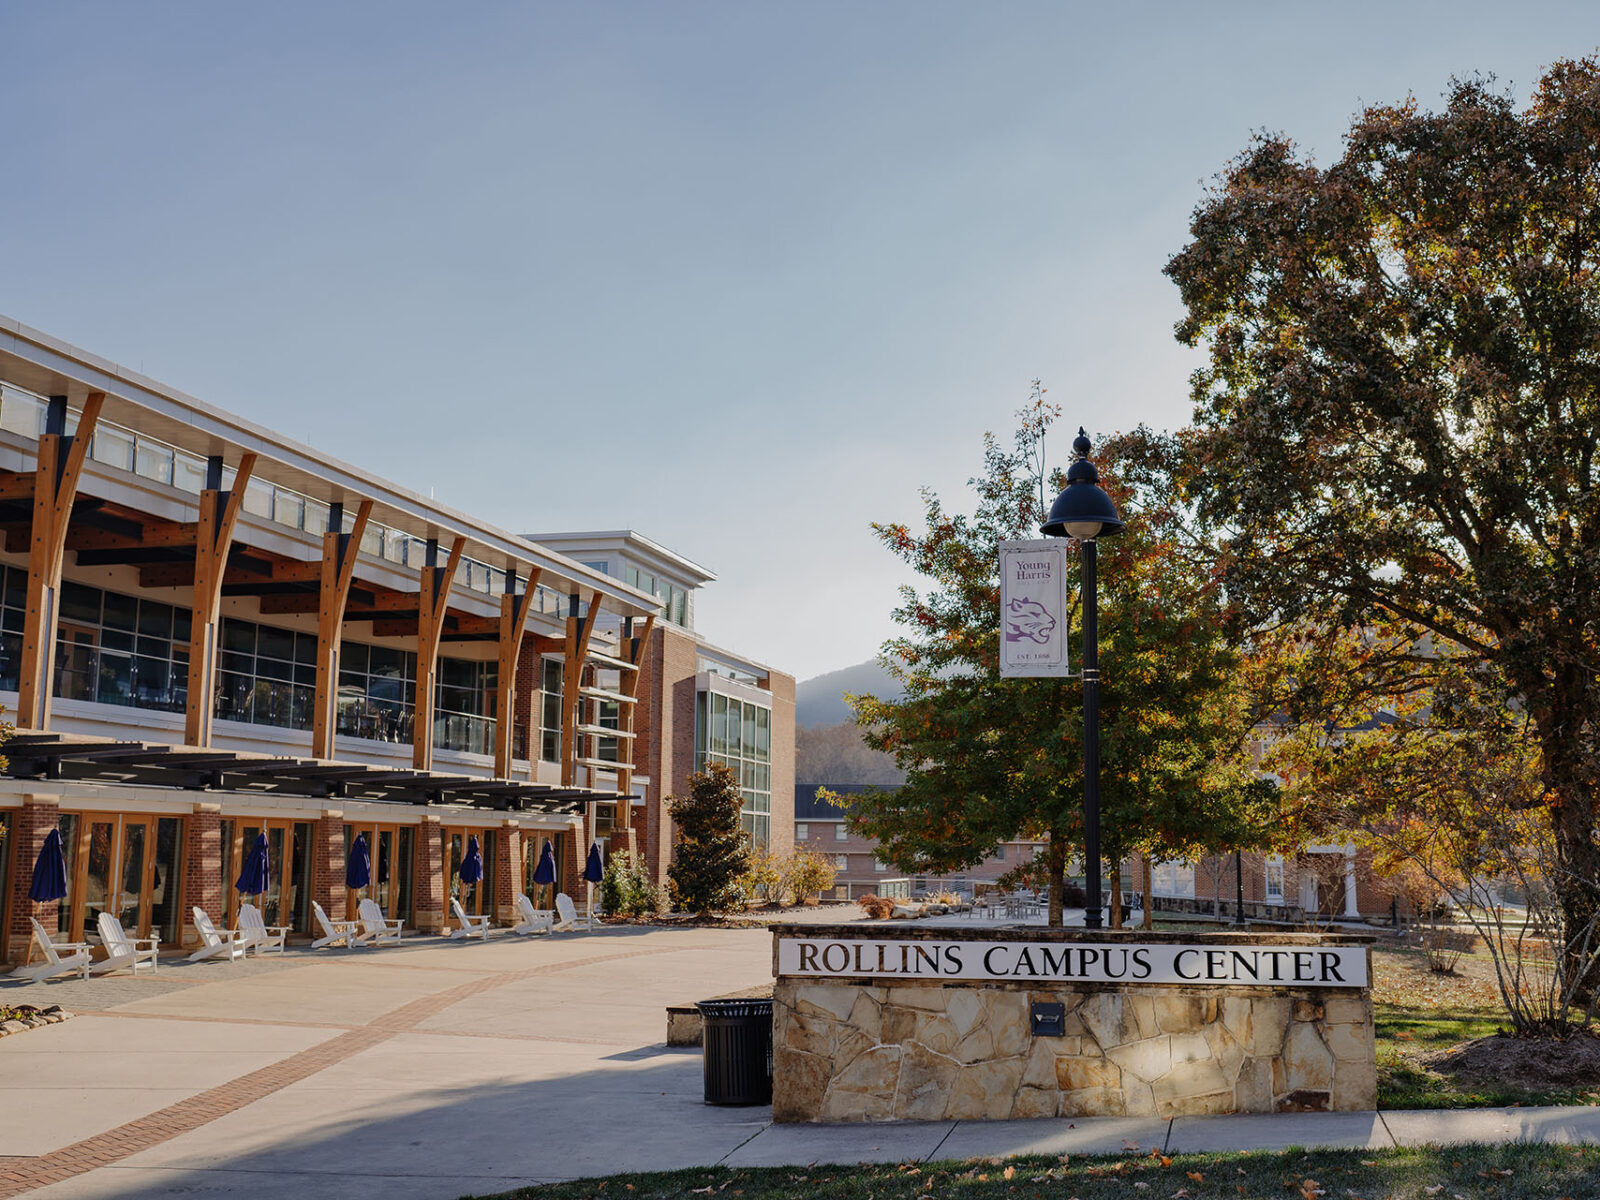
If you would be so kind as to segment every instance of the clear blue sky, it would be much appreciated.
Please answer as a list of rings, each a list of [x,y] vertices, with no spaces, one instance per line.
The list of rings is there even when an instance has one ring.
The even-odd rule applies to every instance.
[[[719,572],[700,603],[705,635],[804,677],[869,658],[888,634],[900,569],[870,538],[869,520],[915,519],[924,484],[958,505],[985,430],[1007,431],[1035,376],[1090,430],[1183,423],[1191,358],[1170,336],[1179,305],[1160,268],[1179,247],[1204,182],[1260,128],[1281,129],[1327,160],[1358,107],[1415,94],[1432,104],[1455,73],[1492,72],[1525,98],[1543,65],[1600,44],[1593,5],[1425,4],[713,3],[29,3],[1,0],[0,311],[512,529],[634,527]]]

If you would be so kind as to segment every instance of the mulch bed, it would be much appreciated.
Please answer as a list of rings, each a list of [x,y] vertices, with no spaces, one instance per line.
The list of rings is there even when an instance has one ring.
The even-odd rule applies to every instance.
[[[1523,1087],[1532,1090],[1554,1087],[1600,1086],[1600,1035],[1581,1030],[1562,1040],[1552,1036],[1523,1038],[1502,1034],[1477,1039],[1421,1060],[1428,1067],[1444,1075],[1471,1080]]]

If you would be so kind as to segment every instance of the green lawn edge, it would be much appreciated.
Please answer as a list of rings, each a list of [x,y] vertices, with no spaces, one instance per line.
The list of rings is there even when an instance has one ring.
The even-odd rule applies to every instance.
[[[465,1200],[692,1200],[696,1195],[734,1200],[775,1200],[793,1197],[839,1200],[1128,1200],[1237,1200],[1238,1196],[1341,1200],[1502,1200],[1537,1197],[1600,1200],[1600,1147],[1520,1143],[1370,1150],[1307,1149],[1166,1155],[1130,1151],[1119,1156],[1023,1156],[1018,1158],[843,1166],[744,1168],[713,1167],[598,1177],[469,1197]]]

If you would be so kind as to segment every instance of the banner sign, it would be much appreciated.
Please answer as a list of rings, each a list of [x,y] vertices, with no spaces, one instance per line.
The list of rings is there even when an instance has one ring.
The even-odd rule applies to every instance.
[[[1368,985],[1366,949],[1362,946],[1218,945],[1023,942],[915,939],[835,939],[823,937],[783,937],[778,944],[778,975],[805,978],[869,977],[1030,982],[1074,981],[1133,984],[1364,988]]]
[[[1031,541],[1004,541],[999,546],[1001,584],[1000,639],[1000,677],[1067,676],[1069,671],[1067,647],[1069,631],[1066,608],[1067,541],[1062,538]]]

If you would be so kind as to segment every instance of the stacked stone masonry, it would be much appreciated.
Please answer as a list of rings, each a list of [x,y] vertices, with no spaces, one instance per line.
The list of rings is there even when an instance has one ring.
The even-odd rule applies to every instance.
[[[1198,986],[1112,986],[1087,984],[780,979],[774,993],[774,1119],[781,1122],[850,1122],[1098,1116],[1174,1116],[1242,1112],[1361,1111],[1377,1106],[1372,1004],[1369,990]],[[1033,1002],[1060,1002],[1066,1009],[1064,1036],[1034,1036],[1029,1010]]]

